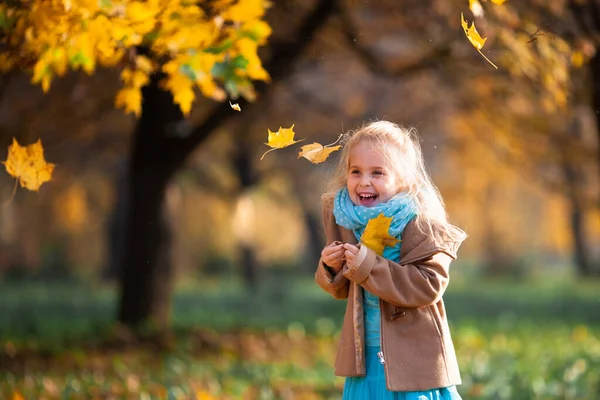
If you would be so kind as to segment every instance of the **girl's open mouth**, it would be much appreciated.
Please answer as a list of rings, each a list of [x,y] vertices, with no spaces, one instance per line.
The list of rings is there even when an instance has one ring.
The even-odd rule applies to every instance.
[[[376,194],[358,194],[359,201],[362,206],[369,206],[373,205],[378,197]]]

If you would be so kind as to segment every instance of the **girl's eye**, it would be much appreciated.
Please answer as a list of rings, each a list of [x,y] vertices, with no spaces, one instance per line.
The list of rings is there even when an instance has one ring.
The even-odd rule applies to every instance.
[[[383,172],[381,171],[375,171],[374,170],[373,175],[379,176],[383,175]]]
[[[350,173],[354,175],[359,174],[360,171],[356,170],[351,170]]]

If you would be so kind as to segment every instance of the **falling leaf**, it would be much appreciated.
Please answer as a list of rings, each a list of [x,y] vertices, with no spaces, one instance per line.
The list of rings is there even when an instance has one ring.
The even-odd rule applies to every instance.
[[[384,248],[387,246],[392,247],[401,241],[388,234],[393,217],[385,217],[383,213],[381,213],[375,218],[369,220],[361,238],[361,242],[368,247],[373,250],[379,255],[383,255]]]
[[[315,142],[301,147],[301,150],[297,158],[303,157],[315,164],[318,164],[323,162],[328,158],[331,153],[340,149],[341,145],[333,146],[341,139],[342,135],[340,135],[337,140],[333,143],[324,146],[319,143]]]
[[[276,149],[281,149],[303,140],[294,141],[294,137],[295,133],[293,130],[294,124],[289,128],[282,128],[281,126],[277,132],[273,132],[268,129],[268,143],[265,144],[272,148],[266,152],[262,155],[261,160],[264,158],[267,153]]]
[[[236,110],[237,111],[241,112],[241,108],[238,103],[233,103],[232,105],[231,100],[229,103],[232,109]]]
[[[497,5],[501,5],[507,0],[491,0],[491,2]]]
[[[331,147],[324,146],[316,142],[315,143],[307,145],[301,147],[301,151],[297,158],[304,157],[314,164],[318,164],[324,162],[329,156],[333,152],[338,150],[342,147],[339,145]]]
[[[14,137],[13,142],[9,148],[7,160],[3,162],[8,173],[19,180],[21,186],[36,192],[43,183],[51,180],[51,176],[55,165],[50,163],[46,163],[44,159],[43,148],[40,140],[33,144],[28,146],[20,146]]]
[[[472,22],[471,27],[468,27],[468,22],[464,18],[463,12],[461,14],[461,24],[464,31],[467,37],[471,43],[484,58],[493,66],[497,69],[498,67],[481,52],[487,38],[482,38],[476,29],[474,22]]]
[[[473,14],[477,17],[482,17],[484,16],[484,12],[483,8],[481,4],[478,0],[469,0],[469,8]]]

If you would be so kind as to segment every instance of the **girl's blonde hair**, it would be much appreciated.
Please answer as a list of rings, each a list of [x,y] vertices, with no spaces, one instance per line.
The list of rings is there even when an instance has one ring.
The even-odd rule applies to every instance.
[[[360,143],[365,142],[371,145],[373,150],[380,153],[400,183],[399,191],[407,191],[415,200],[418,209],[416,223],[421,232],[431,232],[431,224],[435,221],[452,239],[463,240],[466,236],[463,231],[449,223],[443,200],[437,188],[433,183],[425,167],[417,132],[414,128],[407,129],[388,121],[374,121],[366,124],[356,130],[346,133],[342,139],[343,147],[339,161],[332,178],[328,185],[324,198],[332,198],[338,190],[346,186],[347,177],[349,172],[349,154],[353,147]]]

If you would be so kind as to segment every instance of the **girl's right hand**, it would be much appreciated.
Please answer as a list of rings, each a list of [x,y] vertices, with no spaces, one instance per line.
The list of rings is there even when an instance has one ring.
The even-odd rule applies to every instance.
[[[343,266],[345,262],[345,252],[344,243],[336,241],[325,247],[322,251],[321,256],[322,260],[325,264],[336,272],[336,273],[340,271]]]

